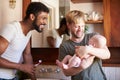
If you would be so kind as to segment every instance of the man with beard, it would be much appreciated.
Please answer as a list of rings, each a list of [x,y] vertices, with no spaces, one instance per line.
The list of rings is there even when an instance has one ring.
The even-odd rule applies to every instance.
[[[73,56],[75,54],[79,57],[84,59],[80,62],[82,63],[77,67],[74,67],[67,69],[62,68],[62,72],[63,71],[65,75],[70,76],[71,76],[71,80],[107,80],[105,75],[102,69],[102,60],[107,59],[111,58],[110,57],[110,52],[107,47],[106,44],[101,48],[91,47],[92,46],[87,46],[89,43],[90,38],[93,36],[99,34],[97,33],[85,33],[85,28],[84,13],[80,11],[76,10],[75,10],[68,12],[66,16],[66,18],[67,26],[71,34],[71,36],[69,40],[63,42],[60,47],[59,49],[59,60],[58,59],[56,62],[59,67],[59,61],[60,60],[61,62],[66,55],[70,55]],[[91,55],[87,58],[83,58],[87,55]]]
[[[0,80],[17,80],[16,77],[16,70],[22,71],[29,74],[31,78],[31,80],[36,80],[35,75],[35,66],[33,64],[33,60],[32,60],[30,44],[31,30],[37,30],[38,32],[42,32],[42,29],[43,31],[45,24],[46,26],[49,11],[48,7],[47,7],[43,4],[39,2],[31,2],[28,7],[26,11],[26,15],[23,21],[16,21],[9,24],[8,24],[4,27],[3,28],[0,33]],[[25,61],[24,62],[22,65],[21,61]]]

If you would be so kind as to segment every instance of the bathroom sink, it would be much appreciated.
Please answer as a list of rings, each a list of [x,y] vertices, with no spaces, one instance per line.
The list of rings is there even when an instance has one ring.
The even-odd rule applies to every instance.
[[[40,78],[38,79],[36,80],[62,80],[60,79],[51,79]],[[29,79],[24,79],[27,80],[31,80]]]
[[[35,74],[37,79],[38,80],[71,80],[71,77],[66,77],[62,71],[58,66],[54,65],[38,65],[36,68]],[[27,79],[25,80],[29,80],[31,79]]]
[[[59,79],[36,79],[39,80],[61,80]]]

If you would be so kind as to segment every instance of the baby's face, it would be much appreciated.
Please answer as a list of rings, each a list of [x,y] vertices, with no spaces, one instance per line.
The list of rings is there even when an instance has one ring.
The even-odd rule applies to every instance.
[[[105,41],[103,37],[95,36],[93,36],[89,41],[89,45],[93,45],[91,46],[98,48],[99,47],[103,47],[105,43]]]
[[[88,44],[91,46],[95,47],[96,41],[96,40],[92,38],[90,39]]]

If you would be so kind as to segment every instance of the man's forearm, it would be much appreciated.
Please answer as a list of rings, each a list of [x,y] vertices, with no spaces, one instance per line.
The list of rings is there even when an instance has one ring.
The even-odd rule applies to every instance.
[[[19,64],[12,62],[9,61],[1,57],[0,58],[0,67],[4,68],[15,69],[19,69]]]
[[[83,59],[81,62],[80,66],[79,67],[75,67],[67,69],[63,69],[63,71],[66,76],[70,76],[75,75],[86,69],[93,63],[95,56],[91,56],[86,59]]]
[[[109,59],[110,57],[110,53],[107,47],[103,48],[93,48],[89,49],[90,53],[88,54],[93,55],[101,59]]]
[[[31,55],[32,54],[25,54],[24,57],[24,63],[31,64],[33,64],[33,59]]]

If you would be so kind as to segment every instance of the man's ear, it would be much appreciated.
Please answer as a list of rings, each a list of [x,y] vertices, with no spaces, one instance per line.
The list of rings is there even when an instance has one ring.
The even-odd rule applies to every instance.
[[[30,14],[30,20],[34,21],[35,17],[34,14]]]

